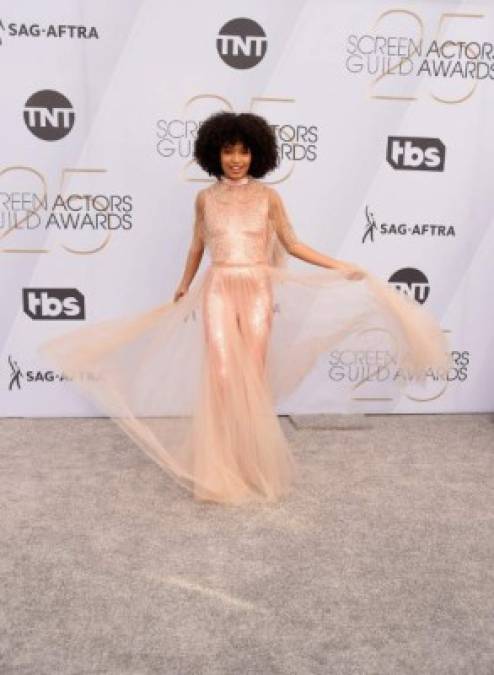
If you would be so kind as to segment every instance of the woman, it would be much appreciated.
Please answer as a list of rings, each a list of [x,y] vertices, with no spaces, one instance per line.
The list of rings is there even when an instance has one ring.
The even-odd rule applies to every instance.
[[[309,247],[296,236],[278,192],[259,180],[278,165],[275,134],[263,118],[255,114],[219,112],[209,117],[199,128],[194,151],[198,164],[217,180],[197,194],[192,239],[182,278],[171,302],[136,315],[107,321],[72,332],[42,345],[41,353],[58,364],[66,373],[86,372],[78,386],[97,402],[153,459],[198,500],[234,504],[252,501],[277,501],[288,493],[296,473],[296,463],[275,411],[276,403],[295,389],[320,356],[355,333],[378,330],[392,338],[394,363],[423,382],[427,368],[446,370],[449,364],[448,345],[436,321],[421,307],[358,266],[331,258]],[[292,272],[285,266],[287,253],[323,269]],[[206,247],[212,263],[192,285]]]

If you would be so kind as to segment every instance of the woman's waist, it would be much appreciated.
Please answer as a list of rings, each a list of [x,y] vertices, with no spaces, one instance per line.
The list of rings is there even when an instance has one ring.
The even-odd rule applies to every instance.
[[[261,266],[266,265],[269,263],[265,258],[260,260],[243,261],[221,260],[214,260],[210,263],[214,266],[225,267],[238,267]]]
[[[221,238],[211,241],[208,250],[212,264],[218,266],[256,266],[268,263],[269,253],[268,248],[256,239],[252,240],[246,238],[242,239],[238,238],[232,239]]]

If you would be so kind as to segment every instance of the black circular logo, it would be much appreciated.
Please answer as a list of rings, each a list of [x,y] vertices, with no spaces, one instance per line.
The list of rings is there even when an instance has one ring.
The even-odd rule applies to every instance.
[[[247,18],[235,18],[225,23],[217,35],[216,44],[218,53],[223,61],[228,65],[237,69],[247,69],[256,65],[264,58],[267,48],[267,39],[264,31],[260,25],[254,20]]]
[[[75,118],[75,113],[69,100],[62,94],[53,90],[43,90],[35,93],[26,102],[24,110],[24,120],[28,128],[37,138],[48,141],[60,140],[70,132],[74,124]]]
[[[388,282],[394,286],[398,290],[413,297],[416,301],[422,304],[426,301],[429,295],[430,287],[428,279],[422,271],[414,268],[402,268],[394,273],[389,277]]]

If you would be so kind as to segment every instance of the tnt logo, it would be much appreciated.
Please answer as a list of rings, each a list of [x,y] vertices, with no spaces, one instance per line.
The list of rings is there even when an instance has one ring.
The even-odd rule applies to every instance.
[[[85,319],[85,305],[84,296],[77,289],[69,288],[23,288],[23,310],[32,320],[81,320]]]
[[[392,285],[399,291],[411,297],[422,305],[428,298],[430,291],[430,286],[427,278],[423,272],[414,268],[403,268],[392,274],[388,281]]]
[[[37,92],[31,96],[25,104],[24,113],[24,120],[29,130],[39,139],[49,141],[59,140],[66,136],[71,130],[74,124],[75,118],[75,113],[70,102],[65,96],[54,90],[43,90]]]
[[[444,145],[438,138],[396,137],[390,136],[388,139],[386,158],[388,162],[394,169],[401,170],[444,171],[445,156],[446,150]]]
[[[256,65],[264,58],[267,48],[267,39],[264,31],[260,25],[253,20],[246,18],[237,18],[229,21],[221,28],[217,37],[216,44],[218,52],[222,60],[228,65],[237,69],[247,69]]]

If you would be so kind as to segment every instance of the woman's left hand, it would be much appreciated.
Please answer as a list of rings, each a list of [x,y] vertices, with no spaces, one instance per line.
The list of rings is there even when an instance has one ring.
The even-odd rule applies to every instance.
[[[343,263],[336,268],[344,275],[346,279],[353,280],[359,280],[363,279],[366,275],[366,270],[356,265],[349,263]]]

